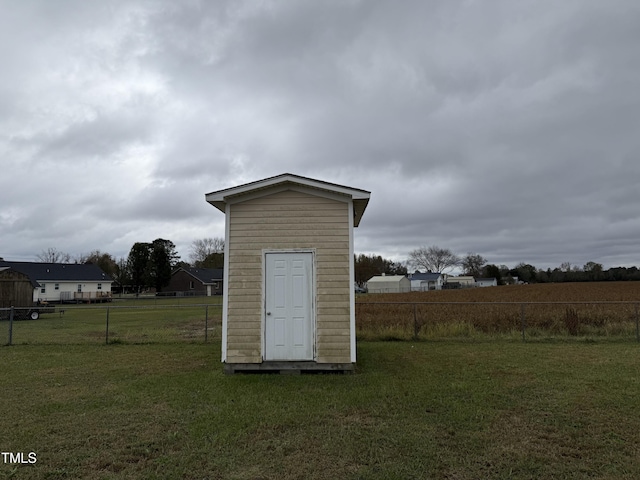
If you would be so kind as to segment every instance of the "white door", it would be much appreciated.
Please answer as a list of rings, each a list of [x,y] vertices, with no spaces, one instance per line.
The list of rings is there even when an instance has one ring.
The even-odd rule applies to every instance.
[[[313,360],[313,341],[314,337],[312,307],[312,270],[313,260],[312,253],[300,252],[289,253],[266,253],[265,286],[265,345],[264,360]]]

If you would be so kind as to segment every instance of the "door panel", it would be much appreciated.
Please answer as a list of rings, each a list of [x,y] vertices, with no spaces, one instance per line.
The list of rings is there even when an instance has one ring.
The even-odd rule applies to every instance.
[[[293,253],[266,253],[265,286],[265,345],[264,360],[313,360],[313,342],[314,334],[313,330],[312,299],[312,270],[313,258],[311,253],[291,252]]]

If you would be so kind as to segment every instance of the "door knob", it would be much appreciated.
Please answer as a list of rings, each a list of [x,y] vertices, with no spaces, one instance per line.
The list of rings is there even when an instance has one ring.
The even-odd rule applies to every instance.
[[[271,315],[271,312],[268,312],[266,313],[268,317],[269,316]]]

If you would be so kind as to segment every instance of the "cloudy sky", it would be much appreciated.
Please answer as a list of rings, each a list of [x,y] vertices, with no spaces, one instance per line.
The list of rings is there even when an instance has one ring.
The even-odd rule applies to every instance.
[[[0,258],[31,261],[50,246],[75,256],[97,249],[124,258],[134,242],[171,239],[185,261],[192,240],[224,235],[224,215],[204,201],[204,193],[287,172],[371,191],[371,201],[355,236],[356,253],[376,253],[401,262],[418,245],[437,245],[459,254],[478,253],[494,264],[530,263],[540,268],[594,261],[608,267],[640,265],[640,4],[637,0],[447,0],[167,1],[0,0]]]

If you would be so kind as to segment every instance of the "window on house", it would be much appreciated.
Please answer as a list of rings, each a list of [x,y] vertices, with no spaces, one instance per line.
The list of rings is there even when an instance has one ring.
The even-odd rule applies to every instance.
[[[82,292],[82,284],[78,284],[77,287],[77,292],[80,293]]]
[[[46,284],[41,284],[41,288],[40,293],[44,294],[45,292],[46,294]]]
[[[189,287],[190,289],[194,289],[195,287],[194,281],[190,281]]]
[[[54,288],[57,292],[59,289],[59,284],[57,283],[55,285],[54,283]]]
[[[97,290],[102,290],[102,285],[103,284],[99,283],[97,285]]]

